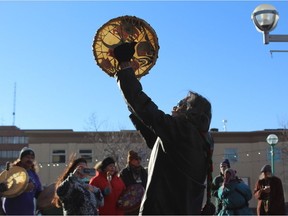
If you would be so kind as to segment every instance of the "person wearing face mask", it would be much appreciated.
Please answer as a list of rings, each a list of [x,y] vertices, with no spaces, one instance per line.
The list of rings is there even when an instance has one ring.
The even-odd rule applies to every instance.
[[[54,199],[53,198],[52,202],[57,208],[63,207],[63,215],[98,215],[98,208],[104,205],[104,199],[100,189],[96,187],[89,184],[88,174],[84,172],[84,169],[87,168],[87,163],[86,159],[82,158],[77,159],[73,160],[64,172],[58,179],[56,183]]]
[[[119,207],[118,202],[120,196],[126,188],[125,184],[124,183],[121,178],[117,175],[118,173],[115,164],[115,160],[111,157],[106,157],[105,159],[96,165],[97,173],[90,181],[89,185],[90,184],[99,188],[100,188],[104,196],[104,206],[100,207],[99,210],[99,215],[124,215],[124,210]]]
[[[29,181],[27,186],[24,192],[17,196],[12,198],[8,198],[4,197],[3,200],[3,210],[6,215],[35,215],[35,211],[36,207],[35,204],[34,199],[38,197],[42,190],[42,185],[39,178],[38,174],[36,173],[35,154],[31,148],[25,147],[20,151],[19,157],[16,161],[12,163],[12,166],[19,166],[25,169],[29,177]]]

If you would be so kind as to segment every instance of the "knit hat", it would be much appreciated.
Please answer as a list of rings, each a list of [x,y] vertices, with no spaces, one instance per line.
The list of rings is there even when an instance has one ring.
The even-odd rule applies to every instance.
[[[226,164],[229,169],[230,167],[230,163],[228,159],[225,159],[224,161],[220,163],[220,167],[221,166],[224,164]]]
[[[131,149],[128,153],[127,162],[129,162],[133,160],[133,159],[137,160],[140,159],[141,161],[141,158],[138,154],[138,153],[132,150]]]
[[[35,159],[35,154],[33,150],[31,148],[25,147],[20,151],[19,158],[20,159],[21,159],[25,156],[30,155],[34,157]]]
[[[115,160],[111,157],[108,157],[104,159],[101,163],[99,167],[101,171],[104,171],[107,166],[111,164],[115,164]]]
[[[265,172],[263,173],[268,172],[272,173],[272,171],[271,166],[267,164],[268,165],[265,165],[262,167],[260,172],[262,173]]]

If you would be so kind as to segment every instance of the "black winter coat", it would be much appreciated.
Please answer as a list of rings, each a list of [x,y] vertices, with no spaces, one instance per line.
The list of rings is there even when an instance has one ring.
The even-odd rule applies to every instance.
[[[209,146],[203,134],[197,129],[198,125],[195,125],[184,117],[174,117],[161,111],[153,101],[142,91],[142,87],[140,83],[136,78],[132,69],[128,68],[118,72],[116,76],[119,87],[132,114],[130,117],[136,127],[141,133],[152,150],[150,157],[148,169],[148,180],[145,193],[142,202],[140,210],[140,215],[170,215],[185,215],[200,214],[204,195],[205,183],[208,163],[207,160],[207,149]]]

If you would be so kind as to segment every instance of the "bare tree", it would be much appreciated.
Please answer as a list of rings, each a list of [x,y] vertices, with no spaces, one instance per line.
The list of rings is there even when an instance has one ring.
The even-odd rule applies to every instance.
[[[137,152],[141,156],[142,160],[142,165],[147,166],[149,161],[148,160],[151,151],[147,146],[144,139],[138,131],[134,130],[127,130],[113,131],[99,132],[100,125],[97,120],[95,113],[89,118],[89,123],[90,129],[94,127],[94,130],[89,130],[87,139],[88,138],[90,142],[94,143],[94,156],[97,162],[102,160],[106,157],[110,156],[114,158],[117,164],[119,170],[123,169],[127,163],[127,155],[129,150],[133,150]]]

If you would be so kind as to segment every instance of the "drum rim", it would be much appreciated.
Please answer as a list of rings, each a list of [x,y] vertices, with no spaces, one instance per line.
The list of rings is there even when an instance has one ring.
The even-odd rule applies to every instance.
[[[38,203],[42,200],[39,199],[43,198],[41,197],[45,195],[44,194],[45,190],[49,191],[51,187],[52,188],[54,189],[54,193],[53,194],[55,193],[56,182],[54,182],[45,187],[39,195],[37,199],[37,208],[41,209],[39,210],[44,210],[49,208],[53,208],[53,204],[52,203],[40,205],[42,204]],[[51,201],[53,200],[53,196],[51,200]],[[43,200],[45,200],[44,197]]]
[[[8,170],[11,170],[12,168],[12,170],[16,168],[20,170],[18,171],[21,172],[25,173],[26,178],[24,182],[23,183],[24,187],[16,193],[14,194],[10,194],[12,195],[7,194],[8,191],[6,191],[2,192],[2,196],[6,198],[13,198],[18,196],[24,192],[28,185],[29,180],[29,176],[28,173],[25,168],[18,166],[13,166]],[[4,176],[6,171],[7,173],[7,170],[5,170],[0,173],[0,178],[3,174]],[[5,179],[4,181],[6,181]]]
[[[120,66],[118,64],[116,65],[113,73],[112,73],[104,67],[101,64],[101,63],[98,58],[97,53],[96,46],[99,36],[102,32],[103,29],[115,22],[127,19],[135,20],[137,22],[141,22],[141,26],[142,24],[153,36],[153,42],[155,45],[154,50],[155,48],[155,52],[153,56],[153,60],[148,67],[144,71],[139,74],[135,72],[136,77],[139,78],[148,74],[151,69],[156,63],[156,61],[158,58],[159,49],[160,49],[158,38],[156,33],[152,26],[144,20],[140,18],[135,16],[125,15],[126,16],[121,16],[111,19],[107,22],[102,25],[97,31],[94,37],[92,46],[92,50],[94,57],[95,60],[98,66],[107,74],[112,77],[120,70]],[[114,57],[110,57],[114,60],[117,61]]]

